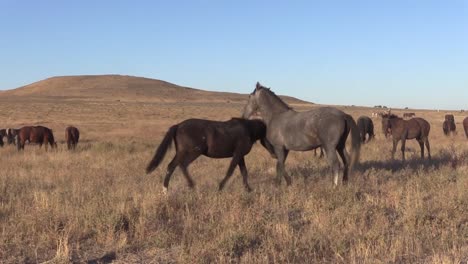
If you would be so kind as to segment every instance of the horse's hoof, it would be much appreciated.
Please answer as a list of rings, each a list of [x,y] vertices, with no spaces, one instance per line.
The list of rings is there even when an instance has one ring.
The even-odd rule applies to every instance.
[[[167,195],[168,193],[168,188],[167,187],[163,187],[162,193],[163,195]]]

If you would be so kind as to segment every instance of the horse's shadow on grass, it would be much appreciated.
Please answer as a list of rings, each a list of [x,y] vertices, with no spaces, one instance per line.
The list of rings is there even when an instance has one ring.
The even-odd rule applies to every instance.
[[[441,166],[446,166],[448,165],[455,169],[459,165],[466,162],[468,155],[468,151],[465,151],[458,155],[455,153],[448,151],[443,151],[436,155],[432,156],[432,160],[429,160],[426,155],[425,159],[421,159],[420,157],[416,157],[409,159],[404,162],[400,159],[390,160],[377,160],[365,161],[361,162],[357,165],[355,170],[360,172],[364,172],[370,169],[381,170],[389,170],[393,172],[397,172],[405,169],[414,170],[418,170],[423,169],[424,171],[433,170],[439,170]]]
[[[468,151],[464,151],[461,153],[455,153],[448,150],[444,150],[434,155],[430,161],[427,156],[423,159],[416,157],[408,159],[404,162],[400,159],[390,160],[392,159],[382,160],[378,160],[362,161],[357,164],[352,173],[357,173],[362,174],[371,169],[376,170],[385,170],[390,171],[393,173],[404,170],[417,171],[421,170],[425,171],[438,170],[442,167],[449,166],[455,169],[459,166],[466,163],[468,160]],[[296,166],[289,169],[291,176],[298,176],[304,178],[304,180],[319,180],[324,175],[331,175],[331,170],[328,165],[312,168],[309,166]]]
[[[432,169],[438,170],[441,166],[447,165],[452,163],[452,158],[448,155],[444,155],[442,156],[436,156],[429,160],[427,158],[423,159],[419,158],[412,158],[404,162],[401,160],[377,160],[363,161],[356,167],[356,171],[364,172],[370,169],[381,170],[388,170],[392,172],[396,172],[400,171],[404,169],[417,170],[421,168],[425,170]]]

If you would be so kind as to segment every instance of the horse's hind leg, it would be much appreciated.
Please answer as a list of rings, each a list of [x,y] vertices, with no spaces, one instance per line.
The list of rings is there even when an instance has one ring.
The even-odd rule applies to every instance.
[[[330,168],[331,166],[333,177],[334,185],[336,186],[338,185],[339,171],[339,163],[338,158],[336,152],[336,148],[330,147],[326,147],[325,150],[327,157]]]
[[[179,164],[179,156],[177,152],[175,156],[168,165],[167,167],[166,174],[164,180],[163,187],[164,185],[164,189],[165,193],[167,191],[171,175],[172,175],[175,169]]]
[[[425,139],[425,143],[428,153],[428,159],[431,160],[430,147],[429,141],[427,136]]]
[[[346,183],[348,180],[349,161],[349,156],[344,146],[339,146],[337,151],[341,158],[343,162],[344,171],[343,172],[343,180],[342,178],[343,183]]]
[[[424,159],[424,140],[422,139],[418,139],[418,142],[420,146],[421,154],[421,159]]]
[[[187,181],[189,187],[192,188],[195,186],[194,182],[191,177],[188,171],[188,166],[196,159],[200,156],[198,153],[192,153],[189,155],[185,155],[184,158],[179,166],[181,169],[184,176]]]

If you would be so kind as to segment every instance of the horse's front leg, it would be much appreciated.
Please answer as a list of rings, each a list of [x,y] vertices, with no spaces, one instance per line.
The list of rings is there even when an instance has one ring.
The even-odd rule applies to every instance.
[[[398,143],[399,140],[395,138],[393,138],[393,146],[392,150],[391,159],[394,160],[394,157]]]
[[[275,151],[277,158],[277,182],[280,183],[281,181],[281,177],[284,177],[288,186],[291,185],[291,180],[290,176],[286,173],[285,168],[285,163],[287,156],[289,152],[288,150],[283,148],[284,147],[275,147]]]
[[[406,141],[406,137],[405,137],[403,138],[402,139],[401,149],[402,155],[402,161],[405,162],[405,149]]]

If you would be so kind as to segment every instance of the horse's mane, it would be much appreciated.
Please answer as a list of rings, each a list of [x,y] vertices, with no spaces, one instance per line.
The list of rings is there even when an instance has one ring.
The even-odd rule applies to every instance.
[[[266,93],[270,95],[270,98],[272,98],[274,102],[279,104],[284,107],[288,109],[293,109],[278,96],[272,91],[268,88],[261,85],[262,84],[257,83],[256,89],[254,92],[258,90],[262,90],[266,92]]]

